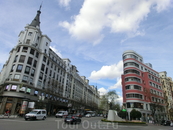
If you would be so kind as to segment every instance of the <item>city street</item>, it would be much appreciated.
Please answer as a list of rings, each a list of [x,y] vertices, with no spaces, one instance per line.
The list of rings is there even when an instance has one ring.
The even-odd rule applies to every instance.
[[[80,130],[87,130],[85,129],[94,130],[101,130],[105,129],[114,130],[114,129],[121,130],[172,130],[173,128],[169,126],[157,126],[150,124],[147,126],[136,126],[126,125],[122,125],[107,123],[100,122],[101,117],[95,117],[87,118],[83,117],[82,119],[82,123],[81,124],[73,125],[69,124],[64,124],[62,118],[49,117],[45,120],[27,121],[26,122],[23,118],[9,119],[0,119],[0,129],[3,130],[42,130],[55,130],[64,129],[71,130],[69,129]]]

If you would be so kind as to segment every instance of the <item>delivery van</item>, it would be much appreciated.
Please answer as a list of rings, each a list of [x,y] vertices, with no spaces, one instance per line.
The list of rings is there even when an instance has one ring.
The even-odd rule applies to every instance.
[[[26,119],[24,120],[32,119],[30,120],[35,120],[40,119],[45,120],[47,116],[47,113],[45,109],[33,109],[32,111],[26,114],[25,114],[24,118]]]
[[[62,117],[60,118],[67,116],[68,114],[68,112],[66,111],[58,111],[58,113],[56,113],[55,117],[57,118],[58,117]]]

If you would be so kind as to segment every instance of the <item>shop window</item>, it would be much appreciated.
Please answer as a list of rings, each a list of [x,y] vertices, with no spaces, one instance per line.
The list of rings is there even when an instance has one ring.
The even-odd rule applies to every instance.
[[[17,87],[17,85],[12,85],[11,88],[12,91],[16,91]]]
[[[35,97],[36,96],[38,95],[38,91],[36,89],[34,92]]]
[[[27,87],[20,87],[19,91],[21,92],[25,92],[26,88]]]
[[[31,90],[30,88],[27,88],[26,93],[29,94],[30,94]]]
[[[5,87],[5,91],[9,91],[8,90],[10,87],[10,85],[8,85]]]

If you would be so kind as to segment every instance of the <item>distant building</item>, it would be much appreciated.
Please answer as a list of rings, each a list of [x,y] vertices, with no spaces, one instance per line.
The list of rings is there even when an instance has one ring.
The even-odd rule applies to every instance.
[[[85,109],[89,109],[93,110],[97,109],[99,100],[99,93],[96,87],[89,85],[89,80],[84,76],[79,76],[76,66],[72,65],[70,59],[63,59],[58,56],[50,47],[51,39],[46,35],[42,34],[40,27],[40,15],[42,11],[38,10],[36,15],[32,22],[25,26],[25,30],[20,32],[17,44],[10,52],[10,56],[4,65],[0,75],[0,114],[4,113],[6,109],[10,109],[11,114],[24,114],[31,109],[36,108],[44,108],[48,110],[48,114],[55,114],[55,112],[61,109],[67,110],[71,112],[80,112]]]
[[[156,119],[166,118],[164,96],[163,89],[162,91],[159,75],[159,73],[153,69],[151,64],[149,63],[145,64],[143,61],[143,57],[133,51],[125,51],[122,56],[123,58],[124,73],[122,76],[122,81],[123,101],[124,106],[127,110],[128,114],[128,118],[130,118],[130,113],[132,109],[135,109],[141,112],[143,120],[147,121],[151,116],[155,118]]]
[[[173,120],[173,82],[172,78],[168,77],[167,76],[167,72],[165,71],[161,72],[159,72],[160,77],[163,91],[164,91],[164,97],[166,106],[166,110],[168,117],[168,119]]]

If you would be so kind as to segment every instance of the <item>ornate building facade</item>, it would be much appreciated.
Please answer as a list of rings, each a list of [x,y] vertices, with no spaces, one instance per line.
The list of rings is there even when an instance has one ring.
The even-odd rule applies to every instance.
[[[0,74],[0,114],[3,114],[6,109],[10,109],[11,114],[24,114],[31,109],[36,108],[45,108],[48,112],[48,114],[52,114],[61,109],[72,111],[82,111],[88,108],[92,110],[97,109],[99,100],[99,93],[96,86],[89,85],[89,80],[84,76],[80,76],[76,66],[71,64],[71,62],[68,58],[64,59],[60,58],[50,47],[51,39],[46,35],[42,34],[40,27],[40,15],[42,11],[38,10],[36,15],[32,22],[26,25],[24,30],[20,32],[17,44],[10,52],[10,56],[4,65]]]
[[[172,78],[168,77],[167,78],[167,73],[168,72],[164,71],[159,73],[161,81],[162,87],[164,93],[164,97],[166,106],[166,110],[168,117],[168,119],[173,120],[173,83]]]

